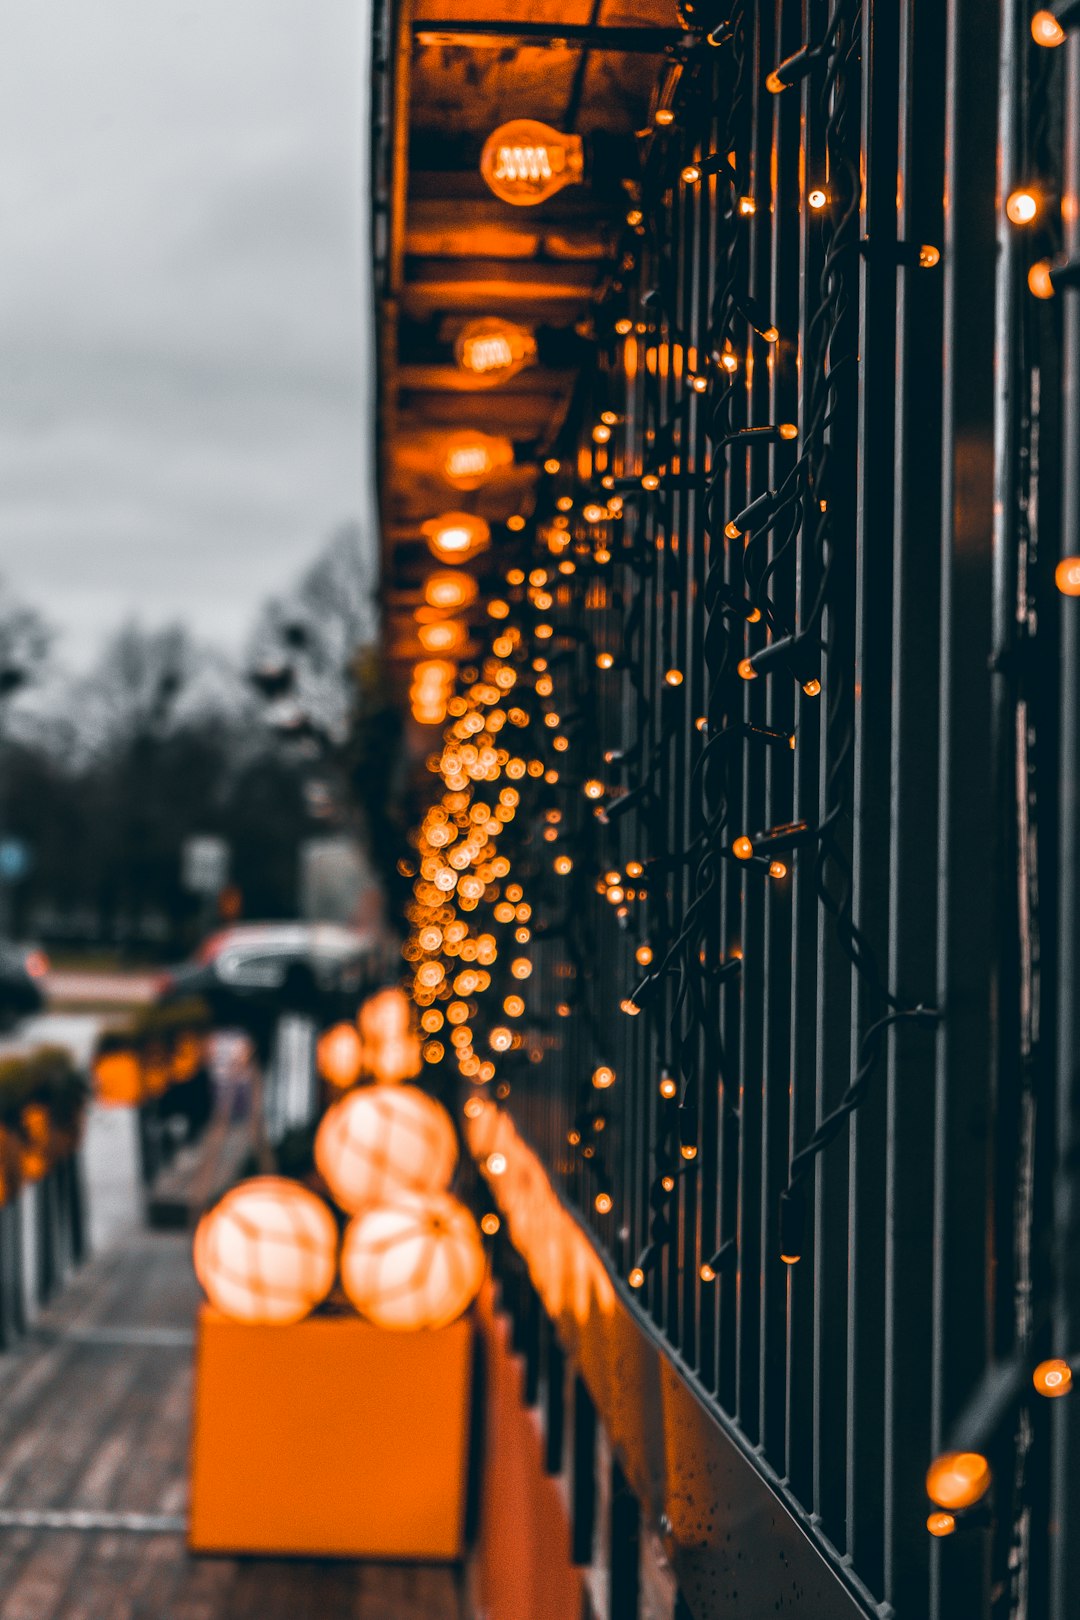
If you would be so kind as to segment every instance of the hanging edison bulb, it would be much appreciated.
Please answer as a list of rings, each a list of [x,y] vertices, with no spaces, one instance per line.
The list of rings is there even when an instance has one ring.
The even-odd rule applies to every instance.
[[[421,645],[427,652],[444,655],[456,655],[464,652],[468,639],[468,631],[463,621],[456,619],[448,619],[419,625],[417,633]]]
[[[430,549],[439,560],[449,562],[464,562],[486,550],[490,542],[490,526],[481,516],[462,512],[449,512],[423,523],[422,531]]]
[[[475,432],[463,432],[450,436],[445,445],[442,467],[446,480],[455,487],[464,490],[476,490],[495,472],[513,463],[514,457],[513,445],[508,438]]]
[[[507,379],[535,361],[537,350],[535,337],[529,329],[498,317],[490,317],[470,321],[463,326],[455,342],[455,357],[459,366],[485,385],[494,385]]]
[[[584,175],[584,150],[581,136],[564,134],[537,120],[518,118],[500,126],[488,137],[481,155],[480,172],[492,192],[502,200],[516,206],[534,206],[547,200],[568,185],[582,182]]]
[[[439,572],[429,576],[424,585],[425,602],[430,606],[442,610],[453,609],[468,606],[476,599],[478,592],[477,582],[468,574],[456,572]]]

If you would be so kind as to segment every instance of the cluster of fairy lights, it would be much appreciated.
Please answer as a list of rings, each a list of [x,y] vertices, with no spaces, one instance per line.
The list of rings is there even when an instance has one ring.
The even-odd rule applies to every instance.
[[[792,1158],[780,1210],[780,1257],[791,1266],[802,1256],[806,1188],[819,1154],[838,1137],[865,1096],[888,1030],[900,1021],[935,1022],[939,1014],[889,990],[853,917],[851,879],[834,830],[849,807],[839,768],[820,817],[747,832],[734,826],[728,767],[738,748],[796,751],[798,728],[751,726],[742,719],[742,683],[781,674],[794,681],[800,703],[824,700],[822,724],[843,764],[853,747],[850,677],[830,613],[835,560],[846,541],[833,517],[829,427],[851,382],[854,355],[843,348],[856,268],[859,187],[858,4],[838,0],[820,43],[804,47],[766,76],[766,90],[777,96],[815,75],[826,128],[822,172],[807,185],[802,202],[821,239],[816,311],[808,324],[806,420],[739,426],[737,401],[760,344],[769,366],[783,334],[750,294],[747,228],[758,207],[739,153],[749,145],[752,71],[743,4],[701,46],[729,48],[726,127],[708,150],[684,162],[677,138],[692,109],[662,102],[653,115],[659,141],[625,218],[629,236],[597,323],[608,317],[622,376],[664,369],[682,381],[683,408],[649,437],[648,462],[634,470],[619,444],[622,411],[598,409],[584,453],[547,457],[535,518],[511,521],[537,566],[508,569],[505,594],[489,601],[490,649],[445,684],[445,739],[428,764],[441,783],[404,870],[415,879],[406,952],[429,1065],[452,1061],[463,1078],[506,1099],[515,1062],[540,1060],[544,1044],[530,990],[535,903],[551,876],[581,882],[581,844],[559,794],[581,798],[607,826],[633,809],[647,834],[655,811],[655,779],[686,698],[686,675],[670,661],[656,702],[646,702],[633,652],[669,523],[668,498],[686,485],[680,454],[695,400],[706,413],[711,465],[704,481],[707,529],[715,542],[705,593],[717,634],[707,638],[698,778],[706,811],[696,844],[668,859],[667,866],[692,865],[695,897],[673,941],[649,942],[650,859],[611,863],[590,855],[586,881],[632,935],[636,981],[627,983],[620,1010],[631,1017],[667,996],[675,1061],[660,1066],[650,1241],[626,1272],[631,1288],[641,1288],[675,1233],[666,1209],[680,1176],[696,1169],[701,1060],[690,1032],[703,1021],[709,990],[742,968],[738,947],[707,968],[709,913],[720,903],[722,862],[779,882],[802,851],[812,863],[816,891],[873,1010],[847,1093]],[[679,332],[660,282],[631,314],[627,286],[653,219],[661,216],[675,183],[686,189],[716,183],[719,267],[707,334],[696,346]],[[604,756],[611,773],[584,776],[566,759],[592,696],[578,685],[572,715],[561,714],[556,666],[572,664],[576,679],[630,678],[658,737],[650,753],[639,743]],[[587,1020],[597,1062],[582,1075],[583,1098],[567,1137],[593,1174],[592,1206],[606,1216],[615,1202],[601,1152],[605,1095],[617,1082],[595,1020]],[[986,1497],[991,1473],[980,1452],[942,1455],[927,1474],[931,1534],[948,1535]],[[748,497],[738,512],[723,510],[734,458],[761,444],[791,447],[791,465],[777,486]],[[812,556],[818,585],[797,623],[788,622],[770,591],[776,564],[796,544]],[[625,633],[618,648],[602,648],[560,609],[604,610],[622,601]],[[572,182],[574,169],[563,162],[504,163],[488,183]],[[1027,283],[1038,299],[1068,283],[1072,269],[1051,258],[1033,262]],[[1004,201],[1009,222],[1027,229],[1044,210],[1039,189],[1025,186]],[[1051,1399],[1072,1388],[1070,1364],[1054,1358],[1035,1369],[1034,1388]],[[738,1263],[732,1234],[698,1268],[704,1286]],[[933,271],[942,256],[933,244],[897,245],[898,264]],[[1040,10],[1031,23],[1035,43],[1053,48],[1066,37],[1051,13]],[[1064,559],[1056,579],[1065,594],[1080,594],[1080,559]],[[613,569],[636,576],[636,593],[619,597]],[[649,513],[657,538],[642,542],[644,524],[626,521]],[[475,1117],[485,1106],[473,1092],[464,1111]],[[707,1049],[723,1073],[718,1036]],[[582,1009],[559,1000],[556,1017]],[[498,191],[513,203],[541,199]],[[574,932],[567,916],[553,933]]]

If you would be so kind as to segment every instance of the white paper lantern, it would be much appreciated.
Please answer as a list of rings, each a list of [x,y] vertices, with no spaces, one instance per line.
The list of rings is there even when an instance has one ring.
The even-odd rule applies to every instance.
[[[194,1264],[198,1278],[212,1305],[225,1315],[246,1323],[283,1324],[299,1321],[329,1294],[336,1273],[337,1225],[325,1203],[306,1188],[285,1178],[268,1176],[249,1180],[232,1189],[200,1221],[194,1239]]]
[[[361,1314],[380,1328],[403,1331],[440,1328],[457,1319],[470,1305],[482,1283],[485,1261],[479,1230],[469,1210],[446,1193],[398,1194],[392,1202],[368,1208],[349,1223],[342,1248],[341,1273],[345,1292]]]
[[[365,1087],[352,1092],[331,1107],[322,1119],[315,1140],[315,1162],[338,1204],[351,1214],[370,1204],[381,1202],[399,1190],[432,1191],[444,1189],[452,1179],[458,1156],[457,1140],[450,1116],[442,1106],[413,1085]]]

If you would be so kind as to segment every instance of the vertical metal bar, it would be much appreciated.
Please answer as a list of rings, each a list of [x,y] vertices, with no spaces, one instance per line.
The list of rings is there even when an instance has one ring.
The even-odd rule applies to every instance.
[[[640,1507],[617,1459],[613,1457],[611,1467],[609,1545],[609,1611],[612,1617],[618,1616],[622,1620],[638,1620],[640,1594]]]
[[[859,363],[855,597],[852,918],[875,958],[877,975],[884,975],[891,899],[883,874],[888,872],[890,784],[890,726],[892,578],[890,544],[894,497],[895,416],[896,200],[899,41],[895,16],[881,9],[866,13],[861,42],[862,76],[861,137],[862,160],[861,235],[866,244],[859,281]],[[884,1249],[885,1207],[881,1166],[885,1156],[887,1106],[883,1074],[878,1072],[849,1126],[849,1253],[847,1373],[847,1501],[848,1551],[871,1590],[880,1591],[883,1580]],[[864,1031],[885,1013],[884,983],[874,987],[867,971],[852,975],[850,1072],[857,1070]]]
[[[792,864],[792,926],[791,1099],[788,1150],[790,1158],[809,1140],[815,1127],[817,1030],[819,1014],[818,900],[812,864],[795,860]],[[814,1455],[815,1411],[815,1263],[808,1258],[798,1265],[788,1267],[788,1345],[787,1444],[788,1474],[802,1502],[816,1502]],[[819,811],[820,701],[803,695],[796,693],[793,816],[813,823]],[[805,359],[821,264],[817,231],[811,232],[807,208],[800,213],[799,260],[799,422],[805,425],[811,408],[812,379]],[[800,193],[804,195],[818,170],[822,133],[815,118],[816,86],[808,79],[800,90]],[[795,589],[799,624],[804,623],[812,610],[819,580],[814,548],[803,539],[797,552]],[[823,14],[819,0],[805,0],[802,23],[804,39],[819,38]]]
[[[571,1558],[574,1565],[585,1566],[592,1562],[595,1531],[597,1486],[597,1432],[595,1408],[584,1382],[578,1374],[574,1376],[571,1493]]]
[[[938,1036],[935,1082],[935,1131],[932,1436],[937,1450],[985,1363],[989,1348],[988,1302],[993,1296],[987,1229],[989,1119],[987,1109],[993,923],[985,874],[991,853],[987,806],[993,802],[989,763],[990,721],[986,675],[991,630],[994,230],[998,10],[991,0],[950,0],[947,17],[946,156],[944,270],[942,562],[940,636],[942,649],[938,861],[938,1005],[946,1011]],[[942,1556],[940,1547],[932,1550],[931,1616],[943,1620],[985,1596],[984,1551],[976,1534]]]
[[[928,851],[935,847],[937,814],[938,637],[942,438],[940,374],[928,375],[926,354],[942,352],[942,274],[939,266],[901,269],[897,283],[896,484],[893,525],[892,738],[889,880],[891,899],[888,981],[911,1002],[934,1002],[937,887]],[[885,1167],[884,1565],[883,1592],[898,1614],[927,1612],[930,1539],[924,1529],[923,1474],[931,1452],[930,1413],[931,1322],[926,1309],[913,1308],[917,1296],[927,1296],[933,1265],[932,1177],[933,1147],[926,1116],[928,1077],[933,1071],[933,1036],[928,1030],[891,1030],[886,1054],[887,1132]],[[905,241],[941,248],[944,138],[944,43],[938,20],[915,0],[903,0],[900,13],[899,136],[899,235]]]
[[[1054,1311],[1055,1355],[1072,1356],[1080,1344],[1080,994],[1080,739],[1080,598],[1063,597],[1061,605],[1060,708],[1060,809],[1058,869],[1059,909],[1056,1062],[1058,1149],[1055,1207],[1056,1298]],[[1080,1553],[1075,1532],[1075,1517],[1080,1505],[1080,1413],[1072,1399],[1053,1402],[1053,1453],[1051,1539],[1051,1620],[1066,1620],[1080,1611]],[[1063,289],[1062,396],[1062,555],[1080,557],[1080,288]],[[1066,42],[1064,114],[1065,149],[1062,204],[1066,253],[1073,262],[1080,260],[1080,33],[1073,28]]]

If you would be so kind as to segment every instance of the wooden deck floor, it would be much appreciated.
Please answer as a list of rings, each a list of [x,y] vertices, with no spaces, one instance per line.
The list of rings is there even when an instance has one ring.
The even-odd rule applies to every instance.
[[[186,1236],[140,1234],[86,1267],[19,1350],[0,1355],[0,1620],[464,1620],[453,1572],[445,1568],[292,1560],[194,1558],[185,1548],[186,1464],[192,1368],[192,1318],[197,1296]]]

